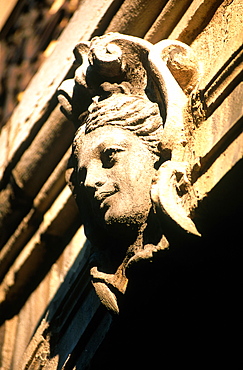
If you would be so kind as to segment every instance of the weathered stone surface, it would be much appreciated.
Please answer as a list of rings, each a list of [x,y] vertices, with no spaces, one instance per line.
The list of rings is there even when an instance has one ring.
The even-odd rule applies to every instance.
[[[242,17],[243,5],[240,0],[235,0],[233,1],[224,1],[217,9],[211,21],[192,43],[191,47],[196,50],[198,59],[203,65],[203,73],[200,85],[200,88],[204,88],[214,77],[223,66],[242,45]],[[209,61],[205,64],[205,55],[208,55]]]
[[[27,216],[23,218],[17,229],[16,229],[0,252],[0,259],[1,269],[0,278],[2,279],[17,256],[41,224],[44,215],[65,185],[65,172],[68,160],[72,150],[68,150],[66,154],[55,169],[42,188],[33,202],[33,206]]]
[[[38,231],[33,236],[18,256],[8,272],[5,276],[0,289],[0,306],[2,315],[2,319],[11,317],[18,312],[19,307],[24,303],[30,292],[38,285],[39,276],[43,273],[44,277],[51,265],[51,258],[53,263],[59,256],[65,246],[62,242],[62,237],[69,228],[71,228],[77,218],[77,210],[70,193],[70,190],[66,187],[60,194],[48,212],[46,213]],[[45,260],[50,253],[50,266],[45,265]],[[42,263],[45,267],[41,267]],[[66,218],[68,214],[68,221]]]
[[[164,7],[158,17],[149,30],[146,34],[144,38],[152,43],[155,43],[163,39],[168,38],[171,32],[177,24],[179,20],[183,17],[183,15],[188,8],[191,2],[190,0],[186,1],[181,1],[179,2],[175,0],[169,0]],[[166,27],[163,25],[166,24]]]
[[[44,109],[26,136],[26,143],[21,145],[21,138],[16,136],[20,145],[8,166],[4,176],[5,196],[9,220],[16,219],[11,202],[15,195],[13,185],[9,177],[13,168],[21,169],[19,179],[23,176],[23,190],[33,194],[42,181],[47,181],[38,194],[28,205],[30,212],[25,220],[18,216],[19,227],[2,250],[1,256],[8,257],[8,247],[23,249],[23,253],[12,256],[9,268],[9,277],[27,276],[22,285],[18,283],[16,293],[26,292],[27,302],[19,305],[20,312],[2,326],[0,335],[3,340],[0,344],[3,369],[19,369],[19,361],[26,347],[30,343],[23,361],[23,368],[32,369],[42,365],[45,369],[62,367],[84,369],[87,365],[91,369],[104,368],[109,369],[140,368],[156,368],[163,357],[163,367],[197,366],[199,361],[207,367],[208,363],[237,368],[237,340],[235,330],[241,331],[242,302],[239,293],[242,289],[242,253],[239,242],[241,235],[242,185],[242,113],[241,109],[242,91],[239,83],[241,77],[242,5],[240,0],[217,2],[204,1],[181,2],[175,6],[173,0],[165,3],[150,13],[145,6],[135,10],[134,14],[124,13],[125,4],[128,10],[129,1],[124,2],[122,22],[116,15],[111,23],[119,33],[125,24],[128,33],[134,36],[137,30],[145,35],[147,41],[158,42],[165,33],[168,38],[180,37],[188,41],[201,68],[198,91],[192,91],[192,111],[186,109],[179,123],[186,122],[185,131],[180,145],[174,151],[174,144],[178,142],[175,132],[172,149],[162,151],[168,163],[172,152],[175,162],[189,162],[185,172],[183,166],[176,166],[166,172],[172,181],[172,195],[192,218],[202,236],[196,239],[180,232],[180,226],[176,230],[176,241],[169,233],[169,222],[167,226],[168,241],[163,235],[159,245],[149,244],[130,259],[126,273],[129,283],[122,281],[127,293],[119,296],[118,303],[120,312],[109,329],[111,318],[104,313],[90,283],[89,246],[79,248],[83,244],[76,220],[72,225],[72,207],[65,207],[62,213],[54,199],[62,205],[60,194],[63,184],[63,178],[53,180],[54,187],[58,184],[56,192],[50,190],[47,170],[41,180],[39,174],[35,182],[35,189],[31,189],[31,180],[39,168],[28,161],[31,171],[24,167],[21,157],[31,144],[40,127],[45,124],[56,103]],[[33,234],[31,214],[40,213],[48,221],[50,205],[54,202],[55,206],[49,226],[43,228],[40,219],[35,226],[38,234],[46,243],[46,258],[35,260],[36,273],[40,277],[43,268],[49,270],[32,293],[28,289],[32,269],[31,259],[20,262],[26,248],[31,245],[24,241]],[[80,39],[75,40],[83,26],[85,11],[91,21],[92,9],[88,11],[90,1],[85,1],[84,12],[80,14],[74,28],[78,30],[78,34],[70,36],[69,60],[63,75],[56,79],[51,87],[53,92],[71,68],[72,61],[71,50]],[[101,20],[90,24],[90,34],[82,39],[89,40],[91,36],[103,33],[122,2],[113,2]],[[174,43],[172,54],[162,51],[163,59],[180,81],[180,66],[177,62],[181,55]],[[47,235],[50,230],[67,246],[56,262],[52,263],[54,245]],[[66,58],[62,51],[61,43],[57,42],[55,63],[48,64],[52,74],[46,73],[50,81],[63,65],[58,56]],[[8,158],[9,131],[14,132],[9,123],[1,133],[1,156]],[[102,273],[97,267],[91,271],[98,290],[103,281],[110,286],[110,274]],[[24,100],[22,107],[27,117],[37,109],[42,110],[38,105],[28,105],[29,100]],[[171,96],[174,102],[183,102],[183,95],[188,99],[191,92],[190,87],[186,94]],[[16,289],[13,283],[6,290],[12,308],[14,300],[9,291]],[[106,62],[116,50],[119,56],[119,45],[112,45]],[[95,315],[82,317],[83,306]],[[131,49],[132,61],[139,61],[135,50]],[[184,63],[184,72],[189,76],[192,70]],[[33,245],[33,256],[37,256],[38,243]],[[33,100],[40,98],[33,93],[37,81],[32,85]],[[141,73],[142,65],[138,62],[136,72]],[[158,93],[153,100],[161,102],[161,97]],[[41,91],[42,101],[45,107],[45,94]],[[134,9],[135,1],[130,1],[130,9]],[[40,151],[39,163],[43,163],[41,156],[45,151]],[[137,77],[135,88],[141,87]],[[79,330],[81,320],[85,328]],[[166,112],[162,109],[165,125]],[[98,307],[96,311],[92,311],[92,305]],[[152,25],[151,16],[157,19]],[[138,25],[138,19],[146,21]],[[115,93],[106,88],[106,93]],[[176,126],[177,120],[171,119]],[[177,108],[177,103],[170,108]]]
[[[222,0],[216,1],[205,0],[201,1],[196,1],[192,2],[188,10],[175,27],[168,38],[175,39],[182,41],[190,45],[195,38],[200,34],[211,18],[214,14]]]
[[[153,0],[153,2],[146,0],[125,0],[115,16],[114,17],[108,27],[106,32],[114,32],[118,31],[124,34],[130,34],[134,36],[143,37],[148,29],[154,21],[162,8],[165,6],[166,1],[162,0]]]

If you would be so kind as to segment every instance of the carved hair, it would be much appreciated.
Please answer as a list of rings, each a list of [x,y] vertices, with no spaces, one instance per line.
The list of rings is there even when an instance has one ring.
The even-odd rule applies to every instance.
[[[136,95],[127,95],[122,93],[120,94],[112,94],[109,98],[99,101],[94,100],[92,104],[89,107],[88,111],[83,117],[83,124],[85,125],[85,129],[82,128],[77,131],[76,140],[74,140],[74,146],[76,146],[78,137],[80,139],[80,135],[87,134],[99,127],[110,125],[131,131],[144,141],[150,151],[156,155],[160,155],[158,145],[161,139],[163,128],[163,123],[157,103],[153,103],[147,97]]]

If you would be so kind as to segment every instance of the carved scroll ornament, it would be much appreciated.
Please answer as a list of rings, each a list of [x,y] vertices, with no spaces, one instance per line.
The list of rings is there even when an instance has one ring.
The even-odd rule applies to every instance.
[[[63,112],[78,128],[74,139],[68,179],[79,208],[87,237],[90,241],[94,250],[91,266],[92,282],[101,301],[109,309],[116,313],[119,311],[117,299],[120,293],[124,294],[128,283],[126,272],[130,265],[142,259],[151,258],[155,252],[167,247],[166,219],[173,225],[175,233],[179,230],[200,236],[191,218],[183,200],[190,186],[190,168],[184,156],[192,122],[190,106],[192,92],[197,88],[199,77],[199,68],[194,54],[188,46],[178,41],[164,40],[155,45],[138,38],[115,33],[111,33],[100,37],[96,37],[89,42],[77,44],[74,52],[78,66],[74,79],[64,81],[59,89],[59,99]]]

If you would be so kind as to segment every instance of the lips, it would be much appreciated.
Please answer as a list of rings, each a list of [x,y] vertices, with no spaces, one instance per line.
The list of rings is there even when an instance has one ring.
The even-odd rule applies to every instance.
[[[106,199],[112,195],[116,193],[117,193],[118,190],[114,189],[115,190],[101,191],[96,193],[94,199],[98,201],[100,203],[101,203]]]

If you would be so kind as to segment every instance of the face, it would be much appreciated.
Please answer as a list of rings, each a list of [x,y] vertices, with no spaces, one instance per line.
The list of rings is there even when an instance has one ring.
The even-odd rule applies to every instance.
[[[107,126],[98,128],[76,140],[77,174],[79,187],[78,190],[83,194],[82,198],[87,200],[86,207],[89,207],[93,217],[98,218],[102,222],[104,226],[120,224],[126,225],[137,224],[142,224],[146,220],[151,207],[150,191],[152,179],[155,173],[154,164],[154,157],[145,144],[134,134],[127,130],[110,126]]]

